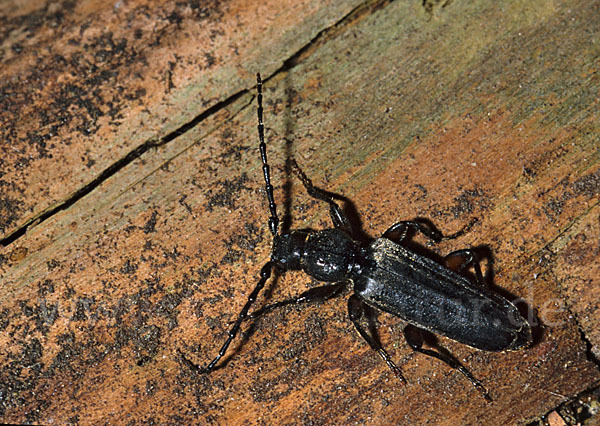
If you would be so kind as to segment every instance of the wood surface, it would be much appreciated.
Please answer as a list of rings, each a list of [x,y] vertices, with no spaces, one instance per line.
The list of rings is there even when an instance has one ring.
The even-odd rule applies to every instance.
[[[527,424],[585,391],[597,388],[600,378],[600,245],[600,2],[568,1],[273,1],[33,1],[0,3],[0,421],[45,424],[225,424],[229,425],[314,424]],[[394,222],[421,216],[448,234],[456,231],[478,219],[463,237],[432,246],[419,237],[415,241],[435,255],[471,246],[488,255],[483,267],[492,289],[517,302],[535,326],[533,347],[515,352],[485,353],[440,337],[439,341],[487,387],[494,401],[488,404],[462,374],[411,350],[402,338],[403,321],[386,314],[378,314],[379,336],[409,381],[404,386],[356,333],[347,316],[346,294],[326,303],[281,309],[243,328],[218,369],[209,376],[195,374],[178,357],[179,350],[201,365],[213,359],[269,257],[271,240],[256,134],[255,72],[265,79],[265,124],[276,202],[287,227],[331,227],[327,207],[313,200],[283,165],[293,156],[315,184],[345,198],[344,207],[365,239],[377,237]],[[256,306],[291,296],[319,284],[302,273],[288,273],[271,280]]]

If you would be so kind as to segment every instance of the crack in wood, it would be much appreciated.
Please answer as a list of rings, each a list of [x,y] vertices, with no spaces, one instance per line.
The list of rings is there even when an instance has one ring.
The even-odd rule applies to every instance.
[[[182,135],[209,117],[232,104],[243,96],[249,93],[251,89],[243,89],[210,107],[188,122],[163,137],[159,140],[151,139],[138,146],[122,158],[109,166],[94,179],[61,202],[33,217],[0,241],[0,245],[6,247],[13,243],[25,234],[30,227],[37,226],[55,215],[59,212],[68,208],[90,193],[108,179],[130,164],[151,149],[165,145],[177,137]],[[321,30],[307,43],[287,58],[279,68],[272,74],[263,80],[267,81],[280,73],[288,71],[314,52],[317,48],[342,31],[369,15],[393,2],[395,0],[369,0],[356,7],[333,24]]]
[[[18,228],[6,237],[0,240],[0,245],[7,247],[25,234],[30,227],[37,226],[57,214],[57,213],[70,207],[101,185],[108,179],[120,171],[147,152],[151,149],[160,147],[167,144],[176,138],[184,134],[211,116],[231,105],[236,101],[248,93],[248,88],[235,93],[224,100],[219,102],[205,110],[193,119],[158,140],[154,139],[150,139],[135,148],[126,155],[112,164],[103,171],[94,179],[84,186],[76,191],[69,197],[61,202],[32,218]],[[252,97],[247,104],[242,107],[240,111],[244,109],[253,102],[254,97]]]

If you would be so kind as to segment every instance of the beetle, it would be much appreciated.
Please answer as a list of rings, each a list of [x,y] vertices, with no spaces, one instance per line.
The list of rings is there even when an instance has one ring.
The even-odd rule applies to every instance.
[[[180,354],[184,362],[199,373],[207,374],[212,372],[238,333],[243,321],[254,319],[281,306],[321,301],[337,296],[349,283],[353,283],[353,293],[348,300],[348,315],[357,331],[373,350],[377,352],[401,381],[406,381],[402,373],[382,346],[373,328],[363,326],[361,322],[372,314],[372,308],[386,312],[400,318],[410,324],[404,330],[405,339],[414,350],[440,360],[467,377],[489,402],[491,398],[483,385],[443,347],[437,350],[423,348],[423,330],[444,336],[477,349],[487,351],[517,350],[529,346],[532,340],[531,327],[511,302],[486,288],[476,252],[470,249],[463,249],[451,253],[444,259],[460,258],[459,266],[454,270],[408,248],[403,244],[411,233],[420,232],[434,242],[455,238],[464,234],[471,224],[454,234],[446,236],[436,229],[419,220],[397,222],[386,230],[381,236],[365,246],[353,238],[350,222],[330,193],[316,187],[292,159],[291,166],[310,196],[328,204],[333,228],[321,230],[300,229],[279,233],[279,222],[264,137],[262,79],[257,73],[257,87],[259,148],[266,193],[270,214],[268,225],[273,238],[271,258],[261,269],[260,278],[243,307],[216,357],[205,367],[198,366]],[[268,305],[249,314],[249,312],[274,269],[283,272],[291,270],[302,270],[311,277],[328,284],[310,289],[296,297]],[[470,267],[474,268],[476,285],[461,273]]]

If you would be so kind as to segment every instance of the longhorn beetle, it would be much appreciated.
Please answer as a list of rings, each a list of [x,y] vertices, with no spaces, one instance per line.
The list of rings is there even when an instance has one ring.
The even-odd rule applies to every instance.
[[[243,322],[283,306],[326,300],[339,294],[349,282],[353,284],[353,292],[348,301],[349,318],[361,336],[384,360],[400,381],[405,382],[403,375],[379,341],[374,329],[362,327],[361,320],[371,314],[370,307],[395,315],[409,323],[415,331],[427,330],[481,350],[490,351],[517,350],[531,344],[531,327],[514,305],[504,298],[487,290],[476,253],[469,249],[458,250],[446,256],[446,261],[453,257],[462,259],[456,272],[393,241],[403,242],[411,232],[419,232],[435,242],[458,237],[471,225],[448,237],[419,221],[402,221],[393,225],[379,237],[365,247],[353,238],[350,222],[330,194],[314,186],[293,160],[292,167],[310,196],[328,204],[334,228],[322,230],[292,230],[286,233],[279,233],[279,223],[270,176],[264,133],[261,76],[257,73],[259,149],[270,215],[268,223],[273,239],[271,258],[261,269],[259,281],[245,303],[218,354],[206,367],[200,367],[190,361],[180,352],[182,360],[199,373],[211,373],[238,333]],[[249,314],[251,308],[275,267],[278,271],[301,270],[317,280],[329,283],[306,291],[297,297],[271,304]],[[489,402],[491,398],[485,388],[472,374],[444,349],[434,350],[422,348],[422,336],[415,336],[407,326],[403,333],[413,350],[438,359],[467,377]],[[470,266],[474,268],[477,285],[460,274]]]

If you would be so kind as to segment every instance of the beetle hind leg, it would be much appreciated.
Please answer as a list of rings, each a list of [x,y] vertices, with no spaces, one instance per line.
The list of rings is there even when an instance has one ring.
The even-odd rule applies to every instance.
[[[479,257],[473,249],[462,249],[450,253],[445,256],[444,260],[446,264],[450,269],[455,270],[460,273],[464,272],[467,269],[472,265],[475,272],[475,277],[478,285],[485,288],[486,287],[484,278],[481,269]],[[453,259],[464,259],[458,263]]]
[[[404,328],[404,335],[408,344],[415,351],[431,357],[433,357],[443,362],[451,368],[456,370],[463,374],[483,396],[489,403],[493,400],[481,382],[475,378],[471,372],[466,368],[453,356],[444,348],[436,344],[435,346],[437,350],[427,349],[422,347],[424,340],[425,340],[423,336],[424,331],[416,327],[410,325]]]

